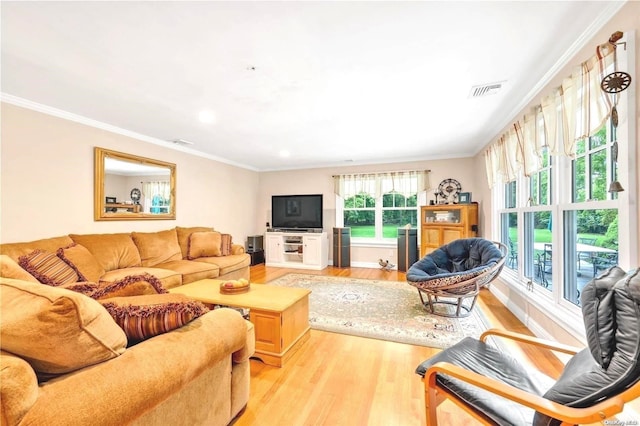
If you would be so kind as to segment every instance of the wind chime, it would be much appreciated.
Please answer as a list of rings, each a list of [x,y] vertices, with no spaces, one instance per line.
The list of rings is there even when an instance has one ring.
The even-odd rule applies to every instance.
[[[618,114],[616,106],[619,99],[618,94],[625,90],[630,86],[631,80],[630,74],[617,70],[617,54],[616,56],[617,41],[623,37],[623,33],[619,31],[613,33],[608,41],[613,50],[613,72],[603,77],[600,85],[611,107],[611,118],[614,129],[618,126]],[[610,183],[609,192],[620,192],[625,190],[617,179]],[[618,143],[616,139],[612,144],[611,152],[613,161],[617,164],[618,156]],[[602,46],[597,46],[597,53],[599,60],[601,73],[604,74],[603,56],[601,50]]]

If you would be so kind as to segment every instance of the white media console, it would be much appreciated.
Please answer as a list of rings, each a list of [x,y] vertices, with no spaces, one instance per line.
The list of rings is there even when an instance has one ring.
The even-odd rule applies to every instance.
[[[274,231],[265,233],[265,260],[266,266],[270,266],[321,270],[328,266],[328,236],[326,232],[296,232],[290,231],[282,232]]]

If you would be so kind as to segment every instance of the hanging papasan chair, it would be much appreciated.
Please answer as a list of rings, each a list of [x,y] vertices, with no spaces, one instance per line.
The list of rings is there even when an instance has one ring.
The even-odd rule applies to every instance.
[[[465,317],[469,315],[475,305],[480,289],[493,281],[503,268],[508,252],[507,246],[499,242],[495,242],[480,238],[468,238],[455,240],[431,252],[410,267],[406,275],[407,283],[417,288],[422,305],[431,313],[442,316],[453,317]],[[456,308],[454,313],[449,307],[437,305],[452,305]],[[471,303],[463,302],[467,299],[472,299]],[[426,302],[423,295],[427,296]]]

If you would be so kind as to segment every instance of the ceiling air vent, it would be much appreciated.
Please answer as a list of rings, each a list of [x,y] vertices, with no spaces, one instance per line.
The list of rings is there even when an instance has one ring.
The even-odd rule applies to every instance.
[[[501,82],[496,82],[472,87],[469,97],[474,98],[487,96],[496,94],[501,90],[505,82],[503,81]]]
[[[171,140],[168,141],[179,145],[194,145],[194,143],[187,140],[181,139],[173,139]]]

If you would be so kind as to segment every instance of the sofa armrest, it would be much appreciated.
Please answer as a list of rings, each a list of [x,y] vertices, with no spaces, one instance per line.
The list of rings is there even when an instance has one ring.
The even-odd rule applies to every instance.
[[[240,363],[248,360],[255,352],[255,335],[254,326],[250,321],[245,321],[247,326],[246,344],[243,348],[233,353],[233,361],[236,363]]]
[[[66,424],[113,424],[113,419],[118,419],[120,424],[129,423],[145,412],[160,404],[209,369],[226,360],[231,363],[232,354],[242,350],[247,344],[247,324],[238,311],[222,308],[211,311],[180,328],[144,341],[128,349],[118,357],[46,382],[40,386],[40,396],[27,415],[24,422],[55,418],[64,414]],[[80,391],[83,397],[72,397]]]
[[[17,356],[1,350],[0,355],[0,405],[1,409],[0,418],[0,424],[7,425],[11,425],[18,424],[35,403],[38,397],[38,384],[35,372],[31,367],[29,363]]]
[[[231,250],[231,254],[236,255],[245,253],[245,250],[244,246],[237,244],[232,244]]]

